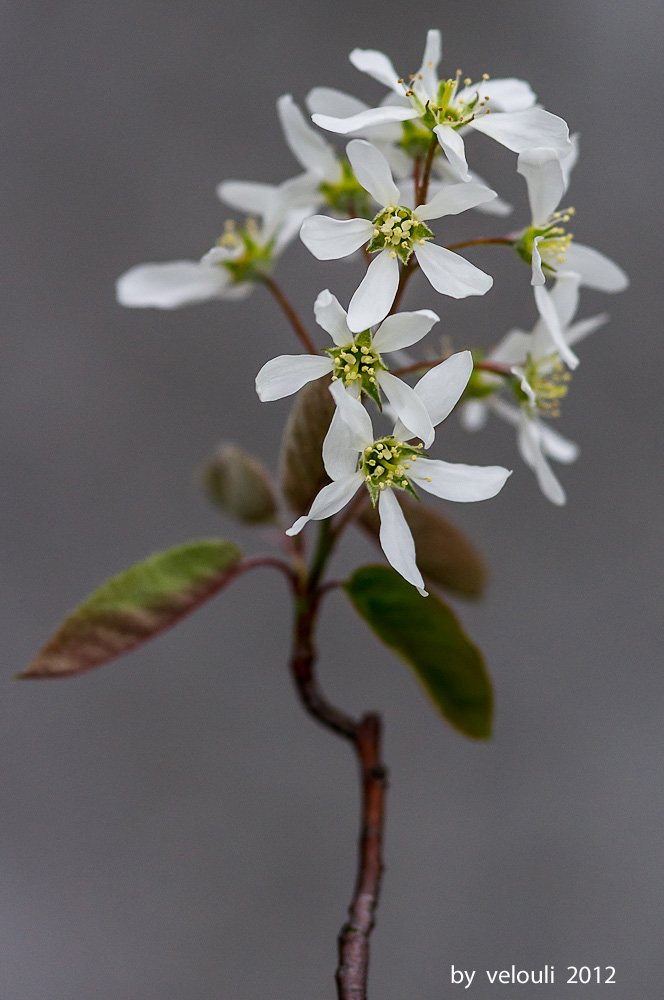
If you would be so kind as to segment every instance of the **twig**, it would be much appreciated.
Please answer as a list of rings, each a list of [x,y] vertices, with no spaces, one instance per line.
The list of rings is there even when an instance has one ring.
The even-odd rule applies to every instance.
[[[393,374],[399,377],[408,374],[432,368],[442,363],[447,358],[436,358],[413,363],[394,370]],[[483,370],[496,374],[503,375],[511,375],[511,367],[494,362],[478,361],[473,364],[476,369]]]
[[[270,291],[288,319],[294,331],[309,353],[315,355],[319,353],[309,336],[298,314],[280,287],[270,275],[263,275],[262,280],[265,285]]]
[[[468,247],[484,245],[513,245],[514,241],[510,238],[506,237],[501,238],[498,237],[494,238],[477,238],[464,241],[447,246],[446,249],[449,250],[454,251]]]
[[[361,827],[356,885],[349,908],[349,919],[342,927],[338,937],[338,965],[336,976],[338,1000],[366,1000],[369,957],[369,940],[374,924],[383,869],[382,846],[387,776],[381,757],[381,721],[377,713],[368,713],[358,721],[330,703],[320,690],[315,673],[316,651],[314,641],[314,631],[318,608],[323,595],[339,582],[333,581],[321,585],[319,581],[337,538],[347,522],[338,523],[334,530],[329,521],[321,523],[318,543],[308,575],[298,581],[293,649],[290,663],[292,676],[301,702],[308,713],[323,726],[348,740],[353,746],[359,763],[362,787]]]
[[[439,146],[437,136],[434,134],[431,139],[422,174],[421,182],[418,190],[416,187],[416,206],[424,204],[427,197],[433,161],[437,150]]]
[[[366,1000],[369,958],[369,937],[374,926],[383,870],[382,845],[385,814],[385,796],[387,785],[387,773],[381,759],[381,721],[378,715],[372,713],[364,716],[359,725],[355,740],[355,745],[361,771],[362,787],[362,820],[357,881],[349,912],[349,920],[342,928],[338,938],[339,960],[336,978],[339,1000]]]

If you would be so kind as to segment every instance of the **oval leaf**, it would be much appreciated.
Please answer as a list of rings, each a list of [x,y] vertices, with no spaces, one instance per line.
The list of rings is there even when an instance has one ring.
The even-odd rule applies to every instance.
[[[171,626],[221,589],[232,578],[232,571],[242,556],[237,546],[220,540],[201,540],[156,554],[106,582],[68,617],[25,671],[17,676],[21,678],[50,678],[70,676],[92,669],[126,653]]]
[[[425,503],[413,501],[400,491],[395,491],[415,542],[417,563],[427,581],[442,588],[465,597],[478,598],[484,591],[487,580],[487,567],[478,551],[466,536],[453,524]],[[380,523],[377,510],[366,504],[358,518],[358,524],[379,544]]]
[[[322,446],[334,412],[334,402],[328,388],[330,383],[329,377],[309,382],[299,393],[286,425],[282,441],[280,461],[280,477],[284,496],[291,509],[298,515],[306,514],[319,490],[330,481],[324,469],[322,458]]]
[[[482,656],[477,648],[466,635],[453,612],[434,594],[424,598],[391,567],[377,565],[362,567],[343,585],[356,609],[384,643],[402,656],[411,666],[443,716],[455,727],[469,737],[480,739],[490,736],[492,711],[492,690]]]

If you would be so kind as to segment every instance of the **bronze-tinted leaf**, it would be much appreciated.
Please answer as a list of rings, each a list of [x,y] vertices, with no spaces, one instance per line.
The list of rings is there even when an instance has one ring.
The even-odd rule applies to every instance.
[[[273,520],[276,513],[276,501],[269,473],[256,458],[234,443],[227,442],[222,444],[203,470],[203,484],[209,499],[225,512],[246,523],[255,524]]]
[[[466,597],[477,598],[483,593],[487,578],[487,570],[484,561],[474,546],[459,529],[438,512],[423,502],[416,502],[398,491],[397,495],[415,542],[417,562],[422,574],[430,583]],[[373,539],[378,542],[379,520],[377,511],[369,505],[364,505],[357,521]]]
[[[174,624],[220,590],[232,577],[232,572],[242,555],[236,545],[220,540],[200,540],[154,555],[106,582],[69,615],[34,660],[19,677],[24,678],[50,678],[70,676],[92,669],[126,653]]]
[[[454,613],[436,595],[420,596],[416,589],[389,566],[366,566],[357,570],[343,586],[356,609],[384,643],[402,656],[413,669],[442,715],[454,726],[466,735],[479,740],[490,736],[493,699],[491,685],[481,653],[464,632]]]
[[[284,431],[280,459],[280,475],[283,494],[290,508],[298,515],[307,513],[315,496],[329,481],[322,462],[322,445],[334,412],[334,403],[329,391],[329,377],[309,382],[298,395]]]

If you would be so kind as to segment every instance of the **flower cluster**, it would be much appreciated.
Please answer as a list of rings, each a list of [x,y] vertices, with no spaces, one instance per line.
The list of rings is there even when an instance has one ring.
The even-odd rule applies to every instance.
[[[359,494],[378,507],[381,545],[390,564],[424,595],[426,591],[399,495],[424,491],[449,501],[478,501],[496,496],[511,473],[503,467],[454,464],[429,456],[437,427],[458,404],[462,424],[470,430],[482,427],[491,411],[516,427],[519,451],[551,502],[563,505],[566,496],[548,461],[572,462],[579,449],[551,427],[578,361],[573,346],[607,320],[605,315],[575,321],[581,286],[612,293],[628,286],[624,272],[601,253],[576,241],[569,228],[575,209],[561,207],[578,153],[578,135],[570,137],[567,123],[542,107],[528,83],[515,79],[463,78],[462,72],[440,77],[441,35],[430,30],[420,68],[410,76],[399,76],[388,56],[373,50],[353,50],[350,63],[388,88],[377,108],[338,90],[316,86],[305,99],[310,119],[287,94],[276,102],[286,143],[302,171],[279,185],[227,180],[216,189],[221,201],[248,216],[243,223],[228,221],[219,240],[200,260],[139,265],[118,279],[117,296],[122,305],[173,308],[210,299],[244,297],[255,285],[266,285],[286,312],[308,353],[274,357],[256,375],[256,391],[263,402],[294,394],[310,381],[326,377],[335,407],[321,454],[330,482],[321,489],[310,508],[286,533],[295,536],[310,521],[334,517]],[[539,319],[530,333],[512,329],[492,350],[467,349],[417,362],[405,352],[424,339],[440,319],[431,309],[399,310],[409,280],[420,271],[439,294],[457,299],[487,294],[494,279],[455,251],[478,244],[509,246],[525,263],[524,286],[531,285]],[[512,233],[445,246],[434,228],[440,220],[472,209],[501,218],[512,210],[468,165],[466,141],[480,133],[517,154],[516,170],[525,180],[530,210],[529,224]],[[271,275],[278,256],[298,233],[304,246],[321,262],[353,255],[367,265],[346,310],[327,288],[318,294],[313,309],[316,321],[332,340],[319,350]],[[342,150],[331,146],[324,133],[352,137]],[[373,407],[391,423],[376,432],[369,410]]]

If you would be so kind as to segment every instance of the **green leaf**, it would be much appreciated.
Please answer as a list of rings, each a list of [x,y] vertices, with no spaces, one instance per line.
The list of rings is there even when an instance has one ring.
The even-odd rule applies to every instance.
[[[491,729],[492,705],[492,690],[482,656],[477,648],[466,635],[453,612],[434,594],[424,598],[391,567],[374,565],[360,568],[343,586],[356,609],[384,643],[402,656],[413,669],[443,716],[455,727],[469,737],[480,739],[489,737]]]
[[[485,563],[476,548],[456,526],[424,502],[413,502],[400,491],[395,491],[414,539],[418,567],[428,582],[465,597],[476,598],[481,596],[486,585],[487,573]],[[358,518],[358,523],[378,545],[380,523],[377,511],[365,504]]]
[[[329,391],[330,379],[326,377],[309,382],[298,394],[283,434],[280,459],[280,476],[283,494],[290,508],[298,515],[306,514],[319,490],[329,482],[322,460],[322,445],[336,407]]]
[[[71,676],[92,669],[126,653],[173,625],[219,591],[232,577],[232,571],[241,558],[241,552],[234,544],[214,539],[197,541],[154,555],[106,582],[68,616],[30,665],[18,677],[23,678],[47,678]]]

